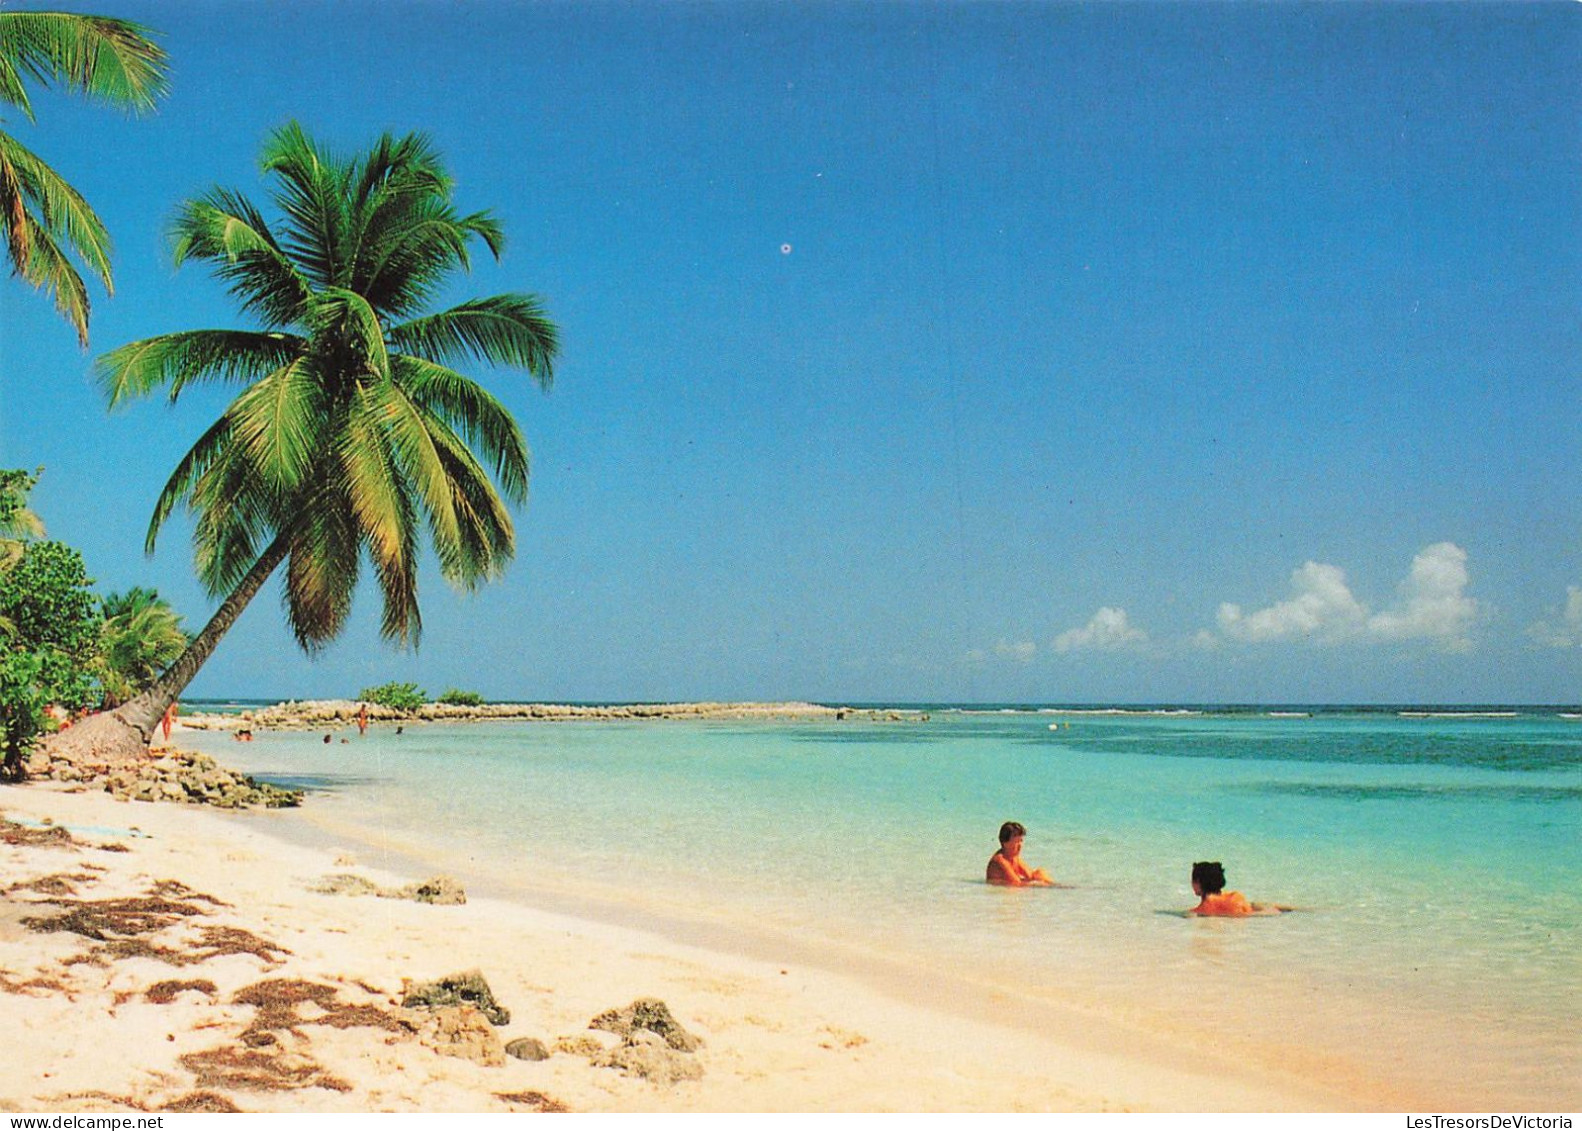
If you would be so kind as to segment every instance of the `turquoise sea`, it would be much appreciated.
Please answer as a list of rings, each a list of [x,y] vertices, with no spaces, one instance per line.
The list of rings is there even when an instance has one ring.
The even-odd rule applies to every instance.
[[[1109,1026],[1275,1071],[1353,1082],[1360,1107],[1577,1111],[1582,1094],[1582,714],[1572,709],[959,709],[935,706],[893,722],[594,722],[384,726],[333,735],[261,733],[251,745],[196,731],[181,740],[252,772],[315,789],[302,813],[255,818],[353,848],[363,861],[458,874],[477,890],[787,961],[812,962],[868,978],[896,993],[1035,1027]],[[1233,888],[1302,911],[1269,919],[1200,922],[1172,914],[1193,904],[1187,873],[1194,859],[1223,860]],[[999,824],[1009,818],[1030,828],[1023,857],[1071,887],[1057,890],[996,890],[981,882]]]

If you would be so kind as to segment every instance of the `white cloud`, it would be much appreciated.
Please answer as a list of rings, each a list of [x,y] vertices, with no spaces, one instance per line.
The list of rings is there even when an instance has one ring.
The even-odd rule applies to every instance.
[[[1348,589],[1343,571],[1337,567],[1309,561],[1293,572],[1291,580],[1293,595],[1290,599],[1246,615],[1238,605],[1223,603],[1218,610],[1218,622],[1225,636],[1244,641],[1259,642],[1305,638],[1323,640],[1337,640],[1356,635],[1366,620],[1366,611]]]
[[[1555,648],[1582,647],[1582,587],[1568,586],[1566,605],[1553,620],[1537,622],[1529,628],[1528,634],[1541,643]]]
[[[1329,643],[1351,640],[1390,642],[1419,639],[1436,641],[1454,652],[1472,647],[1468,633],[1481,611],[1478,602],[1464,592],[1470,581],[1465,550],[1445,541],[1428,547],[1416,554],[1408,576],[1401,586],[1398,605],[1372,614],[1352,593],[1340,567],[1309,561],[1291,574],[1291,598],[1248,614],[1231,602],[1219,606],[1218,625],[1226,638],[1247,642],[1306,640]]]
[[[1052,646],[1057,652],[1064,653],[1085,649],[1116,650],[1147,642],[1147,633],[1129,623],[1128,616],[1123,608],[1101,607],[1085,626],[1064,631],[1053,640]]]
[[[1402,604],[1396,609],[1383,611],[1369,618],[1367,628],[1369,635],[1381,640],[1436,639],[1455,651],[1467,650],[1472,645],[1467,633],[1478,617],[1478,602],[1464,593],[1470,579],[1466,566],[1467,553],[1448,541],[1425,548],[1414,558],[1409,576],[1401,588]]]
[[[998,656],[1023,664],[1029,663],[1034,659],[1036,652],[1036,645],[1030,641],[1011,643],[1001,640],[995,645],[995,652]]]

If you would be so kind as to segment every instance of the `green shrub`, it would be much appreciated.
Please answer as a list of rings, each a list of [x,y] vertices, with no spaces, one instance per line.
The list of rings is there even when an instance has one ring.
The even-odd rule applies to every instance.
[[[444,692],[437,701],[439,704],[473,707],[481,706],[484,702],[483,696],[476,692],[451,688]]]
[[[97,700],[93,664],[102,624],[99,601],[92,593],[79,552],[59,542],[29,542],[0,574],[0,748],[4,755],[0,778],[21,780],[24,760],[37,737],[55,728],[53,709],[76,711]]]
[[[426,693],[415,684],[390,682],[376,687],[365,688],[358,695],[359,700],[407,713],[415,711],[427,702]]]

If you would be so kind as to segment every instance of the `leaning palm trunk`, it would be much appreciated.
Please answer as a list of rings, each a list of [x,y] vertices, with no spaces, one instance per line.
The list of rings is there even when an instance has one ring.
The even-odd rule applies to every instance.
[[[267,579],[286,557],[290,548],[289,532],[280,534],[264,552],[181,655],[150,687],[120,706],[91,715],[46,741],[50,755],[77,763],[109,763],[135,760],[146,756],[155,730],[167,709],[175,702]]]

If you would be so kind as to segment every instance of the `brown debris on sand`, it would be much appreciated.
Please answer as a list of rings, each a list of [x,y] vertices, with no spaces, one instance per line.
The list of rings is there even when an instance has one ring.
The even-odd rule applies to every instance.
[[[530,1112],[547,1113],[563,1113],[571,1111],[566,1105],[542,1092],[532,1090],[508,1093],[492,1093],[495,1098],[511,1106],[513,1110],[524,1109]]]
[[[224,1046],[181,1056],[178,1062],[195,1076],[198,1090],[218,1088],[258,1091],[285,1091],[309,1088],[319,1088],[340,1092],[352,1091],[351,1085],[327,1072],[317,1061],[307,1055],[284,1050],[265,1051],[258,1049]]]
[[[203,994],[212,999],[217,995],[217,988],[212,981],[204,980],[181,981],[173,980],[165,980],[148,987],[144,994],[145,1000],[152,1004],[169,1004],[175,1001],[181,993],[190,991]]]
[[[41,996],[67,993],[67,987],[57,979],[41,977],[37,977],[24,981],[13,981],[5,971],[0,971],[0,992],[25,996]],[[34,994],[30,991],[42,991]]]
[[[192,962],[202,962],[222,956],[243,954],[252,955],[272,966],[281,964],[282,956],[292,954],[289,950],[278,944],[268,941],[245,929],[227,926],[206,926],[201,929],[198,946],[202,949],[193,952]]]
[[[154,895],[138,898],[126,898],[89,901],[53,901],[54,905],[66,908],[64,914],[48,917],[25,917],[21,922],[25,928],[38,933],[69,932],[100,941],[108,941],[112,936],[135,937],[159,931],[186,917],[204,915],[204,911],[191,903]]]
[[[160,1112],[181,1113],[240,1113],[244,1111],[227,1097],[211,1091],[193,1091],[159,1106],[156,1110]]]
[[[228,955],[251,955],[271,966],[278,965],[291,951],[242,928],[207,924],[198,928],[196,938],[174,947],[148,938],[189,919],[210,914],[199,903],[215,908],[227,907],[224,902],[172,880],[157,881],[145,896],[99,900],[51,899],[40,904],[63,909],[59,914],[23,917],[21,926],[36,933],[69,932],[102,943],[69,963],[98,965],[130,958],[151,958],[177,967],[197,964]]]
[[[97,878],[87,873],[55,873],[29,881],[15,883],[4,889],[4,894],[9,895],[16,892],[29,891],[52,896],[76,896],[76,884],[92,882]]]
[[[269,979],[248,985],[232,996],[233,1004],[253,1006],[258,1010],[254,1021],[242,1035],[243,1043],[252,1043],[248,1035],[278,1031],[299,1032],[299,1027],[305,1025],[321,1025],[339,1029],[362,1027],[377,1028],[392,1032],[406,1032],[410,1028],[392,1013],[372,1004],[351,1004],[338,1001],[340,990],[335,986],[298,979]],[[320,1011],[320,1016],[304,1019],[297,1010],[304,1004],[311,1004]]]
[[[61,826],[47,825],[40,827],[30,826],[0,818],[0,843],[17,846],[80,846],[81,842],[77,841],[67,829]]]

